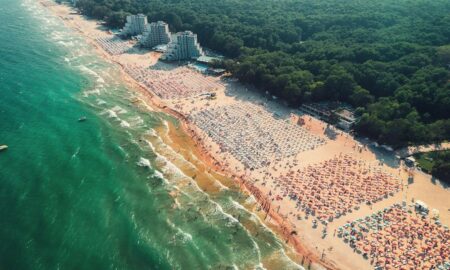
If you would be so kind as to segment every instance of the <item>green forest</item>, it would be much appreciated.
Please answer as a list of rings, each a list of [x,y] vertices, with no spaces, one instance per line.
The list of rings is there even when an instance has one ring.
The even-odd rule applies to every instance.
[[[148,15],[150,21],[163,20],[169,23],[172,31],[191,30],[198,34],[201,45],[217,51],[229,57],[221,64],[242,82],[252,84],[263,92],[267,91],[285,100],[294,107],[304,102],[329,100],[347,102],[354,106],[360,118],[355,127],[356,133],[396,147],[414,144],[440,142],[450,138],[450,0],[380,0],[376,1],[362,0],[224,0],[220,1],[202,0],[79,0],[77,6],[82,13],[90,17],[103,20],[109,27],[117,28],[123,25],[126,15],[140,13]]]

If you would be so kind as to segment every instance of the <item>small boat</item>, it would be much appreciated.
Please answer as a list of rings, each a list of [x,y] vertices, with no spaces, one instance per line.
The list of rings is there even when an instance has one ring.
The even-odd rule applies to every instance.
[[[81,117],[78,119],[78,122],[82,122],[87,120],[87,117],[85,116]]]
[[[0,145],[0,151],[2,151],[8,149],[8,146],[6,145]]]

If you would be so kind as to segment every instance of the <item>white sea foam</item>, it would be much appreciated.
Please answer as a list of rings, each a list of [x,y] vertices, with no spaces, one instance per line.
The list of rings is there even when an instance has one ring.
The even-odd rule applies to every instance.
[[[231,198],[233,197],[229,197],[229,199],[234,207],[238,209],[242,210],[246,212],[248,212],[246,208],[242,205],[236,201]]]
[[[146,140],[144,141],[147,142],[148,145],[151,149],[153,153],[156,153],[155,147],[154,146],[150,141]]]
[[[186,232],[185,232],[179,228],[175,228],[177,229],[177,232],[174,237],[177,242],[183,244],[187,243],[188,242],[192,241],[193,238],[192,235]]]
[[[150,168],[151,166],[151,164],[149,160],[142,157],[141,157],[137,163],[138,166],[142,167],[146,167]]]
[[[97,77],[99,76],[96,72],[84,65],[81,65],[77,67],[82,71],[86,73],[94,76]]]
[[[164,174],[170,175],[173,177],[181,178],[185,177],[188,178],[190,178],[186,175],[176,166],[165,157],[157,153],[156,152],[157,155],[156,162],[160,164],[161,165],[161,169]]]
[[[165,134],[168,135],[169,133],[169,125],[167,121],[165,120],[163,120],[162,123],[164,127],[165,132],[166,130]]]
[[[166,180],[164,177],[163,173],[158,170],[155,169],[153,176],[158,177],[158,178]]]
[[[174,157],[183,162],[185,166],[189,167],[191,169],[196,169],[194,165],[190,162],[184,158],[184,156],[179,153],[178,153],[170,146],[164,143],[160,137],[159,137],[155,134],[157,141],[159,147],[163,149],[162,150],[169,152],[168,154],[172,157]]]
[[[99,88],[95,88],[95,89],[84,91],[83,94],[84,97],[87,97],[91,95],[100,95],[100,93],[101,93]]]
[[[101,99],[97,99],[97,105],[102,105],[107,104],[106,101],[105,101]]]
[[[130,117],[129,122],[134,126],[139,126],[143,124],[144,122],[142,118],[138,116],[135,117],[131,118]]]
[[[222,190],[228,190],[230,189],[226,186],[222,184],[222,182],[218,180],[209,174],[207,174],[215,180],[215,182],[214,183],[219,186],[219,189]]]
[[[77,157],[78,153],[79,155],[80,148],[79,146],[71,157],[71,159],[75,159],[73,158]]]
[[[236,224],[240,224],[238,220],[231,215],[225,212],[221,206],[217,203],[214,202],[217,210],[222,214],[227,221],[226,226],[228,227],[232,227],[236,225]]]
[[[119,114],[123,114],[127,112],[126,110],[121,107],[117,105],[112,108],[110,109],[113,111]]]
[[[154,136],[152,137],[157,137],[157,135],[155,131],[156,130],[154,130],[150,128],[150,130],[149,128],[146,132],[145,130],[145,135]],[[154,149],[154,148],[152,144],[152,149]]]
[[[102,115],[107,114],[109,118],[118,118],[117,114],[113,111],[109,109],[101,113]]]
[[[161,180],[162,180],[165,185],[169,185],[170,184],[168,180],[164,177],[163,173],[158,170],[153,168],[154,169],[153,173],[148,176],[147,179],[153,178],[157,178]]]
[[[98,73],[93,70],[89,68],[85,65],[79,65],[78,67],[80,70],[81,71],[94,77],[95,79],[96,77],[96,81],[100,87],[101,86],[106,82],[105,81]]]
[[[262,265],[264,264],[260,263],[256,266],[255,265],[255,270],[266,270],[266,268]]]
[[[127,122],[123,120],[120,122],[120,126],[124,128],[129,128],[130,126],[131,125]]]
[[[255,198],[252,196],[248,196],[246,200],[245,201],[246,204],[253,204],[257,202]]]
[[[70,48],[75,46],[74,42],[72,41],[68,41],[60,40],[58,41],[57,42],[57,43],[67,48]],[[58,38],[62,39],[64,37],[60,36]]]

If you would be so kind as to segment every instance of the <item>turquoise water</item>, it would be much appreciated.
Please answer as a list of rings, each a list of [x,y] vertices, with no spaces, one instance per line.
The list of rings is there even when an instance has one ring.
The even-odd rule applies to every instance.
[[[129,102],[137,97],[119,81],[119,72],[116,67],[97,57],[90,47],[75,33],[64,27],[60,19],[53,17],[44,7],[32,0],[0,0],[0,117],[0,144],[9,144],[9,150],[0,153],[0,269],[264,269],[300,269],[286,254],[290,252],[277,237],[248,210],[254,206],[254,200],[242,194],[231,184],[218,181],[213,174],[199,171],[197,166],[179,153],[186,153],[168,143],[170,127],[178,125],[176,121],[161,113],[149,112]],[[193,175],[204,175],[203,183],[197,183]],[[85,123],[76,121],[81,116],[87,116]]]

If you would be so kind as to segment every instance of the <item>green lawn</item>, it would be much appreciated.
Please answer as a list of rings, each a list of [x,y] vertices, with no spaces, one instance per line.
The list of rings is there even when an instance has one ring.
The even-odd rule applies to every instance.
[[[450,153],[450,151],[433,151],[435,152],[422,153],[414,155],[414,159],[415,158],[418,165],[422,170],[426,172],[431,173],[432,169],[435,164],[435,160],[437,159],[444,154],[449,153]]]
[[[418,155],[414,155],[419,167],[423,169],[422,170],[429,173],[432,169],[434,165],[434,161],[427,159],[430,158],[429,155],[425,154],[416,154]]]

